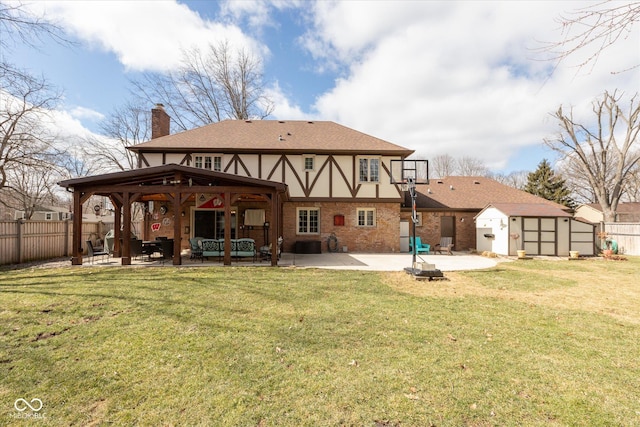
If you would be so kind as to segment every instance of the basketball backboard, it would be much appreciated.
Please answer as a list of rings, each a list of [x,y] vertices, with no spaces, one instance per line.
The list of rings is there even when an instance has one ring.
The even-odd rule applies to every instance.
[[[390,180],[391,184],[409,184],[412,180],[414,184],[429,184],[428,171],[428,160],[404,160],[391,160],[390,165],[391,168],[390,173]]]

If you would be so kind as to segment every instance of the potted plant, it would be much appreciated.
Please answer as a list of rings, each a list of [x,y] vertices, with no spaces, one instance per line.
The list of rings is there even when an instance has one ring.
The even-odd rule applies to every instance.
[[[516,250],[518,258],[525,258],[526,256],[526,251],[525,251],[523,246],[521,246],[520,249],[518,249]],[[516,248],[518,248],[518,241],[520,237],[521,236],[517,233],[513,233],[509,236],[515,240],[516,244]]]
[[[612,242],[608,237],[608,233],[604,231],[600,231],[602,232],[598,232],[598,236],[601,240],[602,255],[606,258],[608,258],[612,256],[614,252],[613,248],[612,247]]]

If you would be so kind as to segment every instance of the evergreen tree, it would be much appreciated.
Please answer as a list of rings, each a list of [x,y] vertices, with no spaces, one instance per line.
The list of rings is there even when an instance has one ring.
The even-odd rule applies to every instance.
[[[556,176],[549,163],[545,158],[539,164],[537,170],[528,174],[527,181],[524,191],[543,198],[563,205],[571,208],[575,207],[575,203],[570,196],[570,191],[566,185],[566,181],[560,177]]]

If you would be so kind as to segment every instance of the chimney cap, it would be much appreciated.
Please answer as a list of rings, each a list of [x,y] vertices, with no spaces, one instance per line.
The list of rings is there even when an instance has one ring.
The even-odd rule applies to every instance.
[[[156,103],[155,108],[160,109],[164,109],[164,105],[161,103]]]

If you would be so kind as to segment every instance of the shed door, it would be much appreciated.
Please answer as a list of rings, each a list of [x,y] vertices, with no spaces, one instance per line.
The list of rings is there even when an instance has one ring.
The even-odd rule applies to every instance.
[[[553,256],[557,255],[557,222],[556,218],[523,218],[523,230],[524,248],[527,254],[532,255],[549,255]]]

